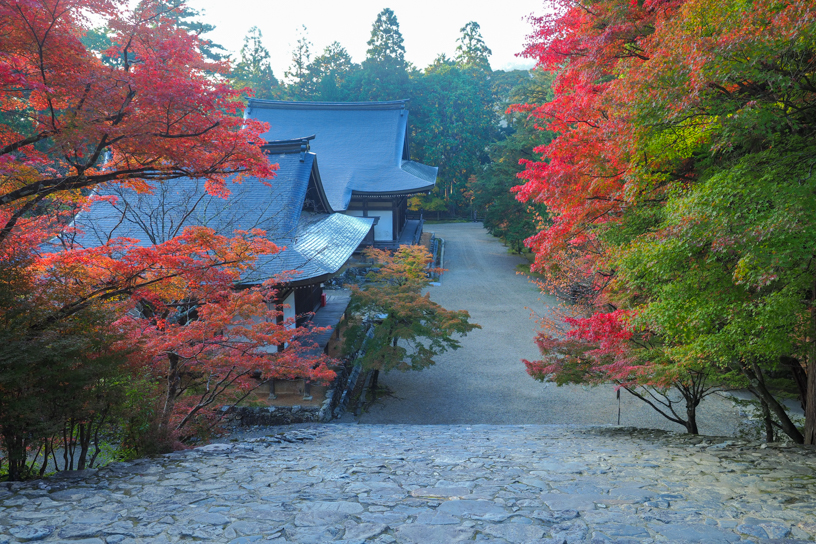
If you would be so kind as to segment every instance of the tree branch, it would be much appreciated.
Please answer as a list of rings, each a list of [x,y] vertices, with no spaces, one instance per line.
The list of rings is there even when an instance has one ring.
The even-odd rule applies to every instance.
[[[18,220],[35,207],[40,202],[45,198],[45,195],[37,195],[14,213],[0,231],[0,245],[7,239]]]

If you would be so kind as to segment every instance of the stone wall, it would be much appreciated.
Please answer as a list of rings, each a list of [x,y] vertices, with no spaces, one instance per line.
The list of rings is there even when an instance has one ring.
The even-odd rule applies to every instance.
[[[312,406],[297,406],[245,407],[230,407],[227,414],[224,418],[225,424],[228,427],[262,426],[282,425],[296,423],[316,422],[321,421],[320,407]]]
[[[320,406],[299,406],[243,407],[239,406],[235,407],[224,406],[220,409],[226,413],[223,417],[223,425],[229,428],[252,426],[268,426],[315,422],[327,422],[332,419],[334,410],[338,405],[345,389],[349,374],[345,367],[341,367],[337,372],[337,376],[325,394],[324,400]]]

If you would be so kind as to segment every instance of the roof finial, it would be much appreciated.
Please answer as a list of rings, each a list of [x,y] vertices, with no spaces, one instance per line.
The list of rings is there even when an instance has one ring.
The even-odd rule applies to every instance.
[[[310,147],[309,143],[309,139],[305,138],[301,140],[300,155],[300,162],[304,162],[305,160],[305,155],[307,151],[309,151]]]

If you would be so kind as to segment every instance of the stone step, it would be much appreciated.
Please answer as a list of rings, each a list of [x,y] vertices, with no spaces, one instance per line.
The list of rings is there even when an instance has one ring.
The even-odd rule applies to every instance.
[[[810,542],[816,533],[814,451],[806,447],[774,445],[730,438],[695,437],[664,432],[607,427],[458,425],[381,425],[331,424],[257,430],[240,441],[213,444],[196,449],[33,482],[0,485],[0,543],[25,541],[103,543],[176,542],[182,541],[304,543],[342,542],[444,544],[459,542],[525,543]]]

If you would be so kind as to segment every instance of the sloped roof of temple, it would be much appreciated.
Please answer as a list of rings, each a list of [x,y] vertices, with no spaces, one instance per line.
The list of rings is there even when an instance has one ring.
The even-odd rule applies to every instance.
[[[331,103],[325,102],[291,102],[250,99],[245,116],[269,123],[271,129],[262,136],[268,140],[279,140],[302,134],[313,134],[317,136],[313,148],[320,156],[322,172],[326,180],[325,189],[332,208],[337,211],[346,210],[352,194],[410,194],[430,191],[434,185],[438,169],[410,160],[407,101]]]
[[[109,238],[124,237],[137,239],[144,246],[163,242],[179,234],[188,226],[207,226],[228,237],[236,230],[263,229],[270,240],[287,249],[274,255],[259,257],[254,269],[241,278],[245,284],[259,283],[288,271],[297,271],[287,283],[294,284],[317,281],[336,273],[363,240],[372,227],[374,218],[351,217],[334,211],[325,195],[315,153],[309,150],[310,137],[291,140],[270,142],[264,146],[271,162],[279,164],[276,176],[267,183],[249,177],[240,184],[226,183],[231,195],[227,198],[207,194],[204,179],[184,178],[156,186],[152,194],[139,193],[120,186],[110,186],[99,191],[103,195],[116,195],[116,203],[101,201],[76,217],[75,225],[80,231],[75,240],[80,246],[89,247],[104,244]]]

